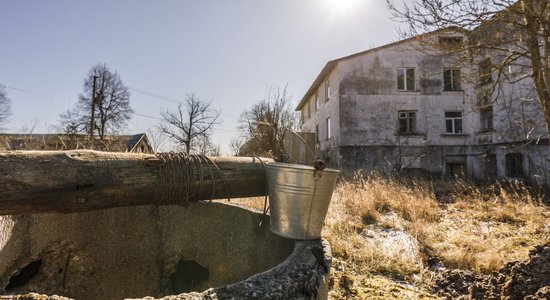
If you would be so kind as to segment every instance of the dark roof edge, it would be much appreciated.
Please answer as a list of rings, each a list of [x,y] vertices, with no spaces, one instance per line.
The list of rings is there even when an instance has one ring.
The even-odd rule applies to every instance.
[[[146,134],[145,133],[141,133],[136,135],[140,135],[140,137],[134,144],[131,149],[128,149],[129,152],[132,152],[143,139],[146,138]],[[149,142],[147,139],[147,143],[149,144]]]

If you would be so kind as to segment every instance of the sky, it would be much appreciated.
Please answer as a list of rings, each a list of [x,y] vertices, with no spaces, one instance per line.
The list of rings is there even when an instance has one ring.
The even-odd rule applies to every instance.
[[[131,91],[130,103],[135,112],[124,133],[142,133],[154,128],[159,122],[160,111],[176,109],[176,102],[181,101],[192,92],[221,112],[221,124],[214,130],[213,141],[221,146],[222,154],[230,154],[228,145],[231,139],[238,136],[238,116],[267,95],[268,90],[287,87],[294,108],[327,61],[389,43],[398,40],[398,24],[392,21],[384,0],[199,0],[194,1],[178,0],[147,1],[143,0],[96,0],[92,1],[66,0],[33,1],[25,0],[0,0],[0,85],[4,85],[12,106],[7,132],[29,132],[34,125],[34,133],[52,133],[51,127],[59,124],[59,115],[74,106],[83,88],[83,80],[92,66],[98,63],[106,63],[112,71],[116,71]]]

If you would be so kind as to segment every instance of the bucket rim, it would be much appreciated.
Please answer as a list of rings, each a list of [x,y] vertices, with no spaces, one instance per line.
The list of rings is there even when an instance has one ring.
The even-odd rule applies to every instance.
[[[315,171],[315,170],[312,166],[297,164],[288,163],[274,162],[268,162],[270,163],[266,163],[266,167],[269,168],[282,168],[293,169],[306,170]],[[320,172],[340,173],[340,171],[336,169],[329,168],[326,168]]]

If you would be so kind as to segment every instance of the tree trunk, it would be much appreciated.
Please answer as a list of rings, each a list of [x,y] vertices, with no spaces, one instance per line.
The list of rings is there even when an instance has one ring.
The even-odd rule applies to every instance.
[[[185,205],[193,201],[215,199],[261,196],[266,194],[266,180],[263,162],[271,160],[265,159],[238,157],[222,157],[210,158],[215,165],[204,160],[195,160],[190,163],[179,162],[169,159],[164,161],[151,154],[110,153],[87,150],[77,151],[18,151],[0,152],[0,215],[26,213],[66,213],[79,212],[116,207],[154,204],[159,205],[176,204]]]

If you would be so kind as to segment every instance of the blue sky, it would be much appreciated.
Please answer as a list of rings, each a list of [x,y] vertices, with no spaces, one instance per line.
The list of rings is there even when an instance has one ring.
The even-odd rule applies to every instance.
[[[298,102],[327,61],[398,40],[397,25],[391,19],[383,0],[262,0],[141,1],[136,0],[98,1],[52,0],[46,1],[0,0],[0,84],[5,85],[8,96],[12,101],[12,116],[8,125],[10,132],[21,132],[36,123],[35,133],[47,132],[49,126],[58,124],[59,114],[75,104],[81,91],[84,77],[92,66],[99,62],[106,62],[112,71],[117,71],[127,86],[179,101],[192,91],[221,111],[222,123],[216,130],[213,137],[215,143],[222,145],[222,151],[229,155],[228,146],[230,139],[238,135],[238,116],[266,95],[268,88],[288,86],[294,105]],[[131,90],[131,104],[136,113],[128,124],[127,133],[145,132],[156,125],[159,120],[139,115],[158,117],[161,110],[175,108],[175,104]]]

